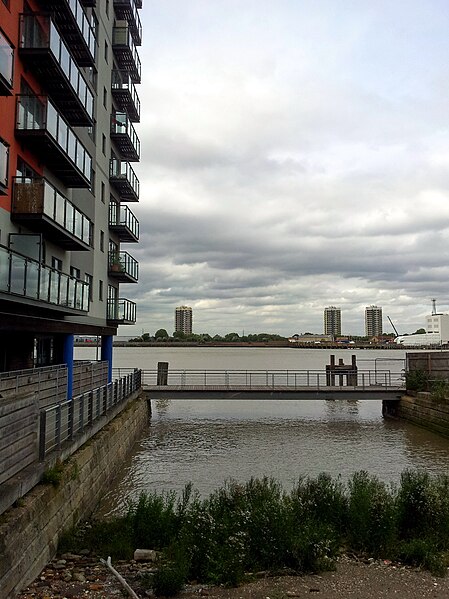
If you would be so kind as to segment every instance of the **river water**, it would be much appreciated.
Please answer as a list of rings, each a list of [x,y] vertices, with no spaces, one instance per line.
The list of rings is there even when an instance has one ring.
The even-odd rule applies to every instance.
[[[347,401],[275,400],[163,400],[153,399],[151,422],[99,508],[103,515],[124,509],[127,500],[137,498],[141,491],[180,491],[189,480],[204,496],[230,478],[245,482],[251,477],[273,476],[289,489],[301,476],[315,476],[322,471],[346,479],[355,471],[366,470],[387,482],[397,482],[404,468],[425,469],[433,473],[447,473],[449,469],[449,440],[408,423],[382,419],[380,400]],[[332,353],[350,363],[352,354],[356,354],[359,369],[371,369],[401,371],[406,353],[401,350],[347,350],[335,351],[316,349],[276,348],[114,348],[114,367],[124,368],[135,367],[155,371],[158,361],[167,361],[172,369],[324,369]],[[76,348],[76,359],[95,359],[95,348]]]

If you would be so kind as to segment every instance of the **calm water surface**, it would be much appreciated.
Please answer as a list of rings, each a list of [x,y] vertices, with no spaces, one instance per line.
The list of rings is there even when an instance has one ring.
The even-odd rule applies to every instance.
[[[273,476],[289,488],[302,475],[314,476],[324,471],[347,478],[355,471],[364,469],[388,482],[396,482],[404,468],[422,468],[434,473],[449,472],[449,441],[410,424],[382,419],[381,402],[377,400],[352,402],[348,401],[266,400],[156,400],[152,401],[153,415],[148,427],[99,509],[102,514],[123,509],[128,499],[137,497],[141,491],[181,490],[190,480],[202,494],[207,494],[230,478],[245,482],[252,476]],[[314,349],[264,348],[114,348],[114,366],[156,369],[158,361],[169,361],[170,368],[241,369],[322,369],[329,360],[330,351]],[[349,363],[354,352],[360,369],[383,369],[402,370],[405,351],[343,350],[334,353]],[[95,359],[94,348],[77,348],[77,359]]]

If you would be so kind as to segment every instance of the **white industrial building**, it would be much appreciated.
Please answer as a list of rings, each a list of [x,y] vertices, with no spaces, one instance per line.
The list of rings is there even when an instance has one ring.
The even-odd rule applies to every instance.
[[[438,314],[434,313],[426,317],[426,333],[410,335],[403,335],[399,336],[395,339],[395,343],[406,346],[416,346],[420,345],[425,346],[439,346],[449,344],[449,314]]]

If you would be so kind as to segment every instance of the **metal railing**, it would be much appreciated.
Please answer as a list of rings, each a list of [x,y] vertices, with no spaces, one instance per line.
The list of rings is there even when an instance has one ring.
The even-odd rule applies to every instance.
[[[110,412],[115,406],[123,402],[131,395],[141,387],[141,370],[136,370],[108,384],[89,391],[69,400],[63,401],[41,410],[40,415],[39,442],[39,458],[42,462],[51,451],[60,450],[63,444],[72,442],[77,437],[81,436],[103,416]]]
[[[188,369],[172,369],[168,371],[167,385],[181,387],[233,387],[244,388],[249,390],[263,387],[272,389],[287,388],[291,390],[308,388],[323,389],[328,387],[367,389],[374,387],[389,388],[404,388],[404,382],[403,373],[380,369],[351,371],[344,374],[335,373],[335,382],[330,386],[329,381],[329,374],[324,370],[210,370]],[[142,384],[149,386],[157,386],[157,370],[142,370]],[[121,377],[128,369],[114,369],[113,374]],[[353,384],[348,384],[349,380]]]

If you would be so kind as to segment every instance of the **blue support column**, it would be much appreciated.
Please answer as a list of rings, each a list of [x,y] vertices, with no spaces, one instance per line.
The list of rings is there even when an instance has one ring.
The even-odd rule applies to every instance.
[[[71,399],[73,395],[73,378],[74,356],[74,334],[69,334],[64,336],[63,347],[63,360],[67,367],[67,399]]]
[[[108,361],[108,383],[112,382],[112,371],[113,349],[113,336],[109,335],[110,336],[104,335],[101,339],[101,361]]]

